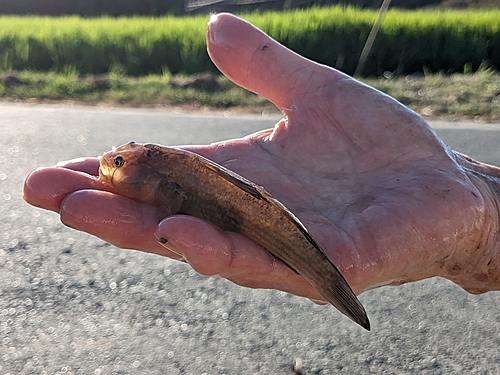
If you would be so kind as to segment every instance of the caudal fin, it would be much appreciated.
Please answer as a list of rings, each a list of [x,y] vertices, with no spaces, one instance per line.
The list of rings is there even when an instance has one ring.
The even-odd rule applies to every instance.
[[[330,303],[346,316],[363,327],[364,328],[369,331],[371,327],[367,314],[363,306],[354,293],[341,273],[335,268],[337,270],[324,290],[318,290],[323,296]]]

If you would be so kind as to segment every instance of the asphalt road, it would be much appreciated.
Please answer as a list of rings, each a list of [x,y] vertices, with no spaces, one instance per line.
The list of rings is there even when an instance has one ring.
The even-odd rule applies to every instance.
[[[98,239],[63,226],[55,214],[31,207],[22,200],[21,189],[24,178],[33,168],[80,156],[99,155],[111,147],[131,140],[175,144],[205,143],[244,135],[273,125],[278,117],[174,113],[165,111],[31,105],[0,104],[0,235],[0,374],[291,374],[294,363],[305,374],[500,374],[500,294],[496,292],[478,296],[468,294],[449,281],[436,278],[395,288],[389,287],[364,293],[360,297],[370,315],[373,331],[366,332],[330,307],[317,306],[306,300],[275,291],[243,289],[219,278],[203,278],[186,266],[161,257],[117,249]],[[432,125],[449,145],[482,161],[500,165],[500,124],[436,122]]]

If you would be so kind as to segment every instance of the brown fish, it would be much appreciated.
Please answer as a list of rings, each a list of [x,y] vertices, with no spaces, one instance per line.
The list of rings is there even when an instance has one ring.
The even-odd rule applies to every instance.
[[[166,211],[166,216],[174,214],[185,214],[197,217],[212,223],[223,230],[241,233],[260,245],[303,277],[329,302],[345,315],[366,329],[370,330],[370,323],[363,307],[340,272],[327,257],[303,225],[285,206],[275,199],[261,187],[239,175],[199,155],[185,150],[152,144],[140,144],[131,142],[104,154],[100,161],[100,178],[119,193],[130,198],[163,207]]]

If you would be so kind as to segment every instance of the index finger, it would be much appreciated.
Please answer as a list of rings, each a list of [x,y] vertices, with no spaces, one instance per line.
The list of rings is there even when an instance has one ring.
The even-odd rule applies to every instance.
[[[98,179],[98,159],[94,158],[88,158],[62,163],[55,167],[50,167],[40,168],[29,174],[25,180],[23,188],[23,197],[26,202],[34,206],[53,211],[59,212],[62,201],[70,194],[79,190],[94,190],[113,191],[113,189],[103,182]]]
[[[81,172],[94,176],[99,176],[99,158],[91,157],[86,157],[80,158],[60,162],[55,166]]]

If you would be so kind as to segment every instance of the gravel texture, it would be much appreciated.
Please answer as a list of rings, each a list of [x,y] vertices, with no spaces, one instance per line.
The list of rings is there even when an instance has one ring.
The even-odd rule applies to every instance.
[[[215,277],[202,277],[185,265],[157,256],[118,249],[92,236],[64,227],[56,214],[31,207],[21,199],[23,178],[33,169],[79,156],[98,155],[112,147],[132,140],[174,144],[204,143],[244,135],[273,125],[278,117],[178,113],[155,110],[136,110],[52,105],[0,104],[0,212],[3,216],[0,225],[0,374],[358,374],[500,374],[500,295],[496,291],[479,296],[468,294],[447,280],[435,278],[395,288],[386,287],[360,295],[372,321],[373,332],[366,332],[329,306],[317,306],[307,300],[274,291],[245,289]],[[500,165],[500,125],[451,122],[434,122],[433,126],[449,145],[482,160]]]

